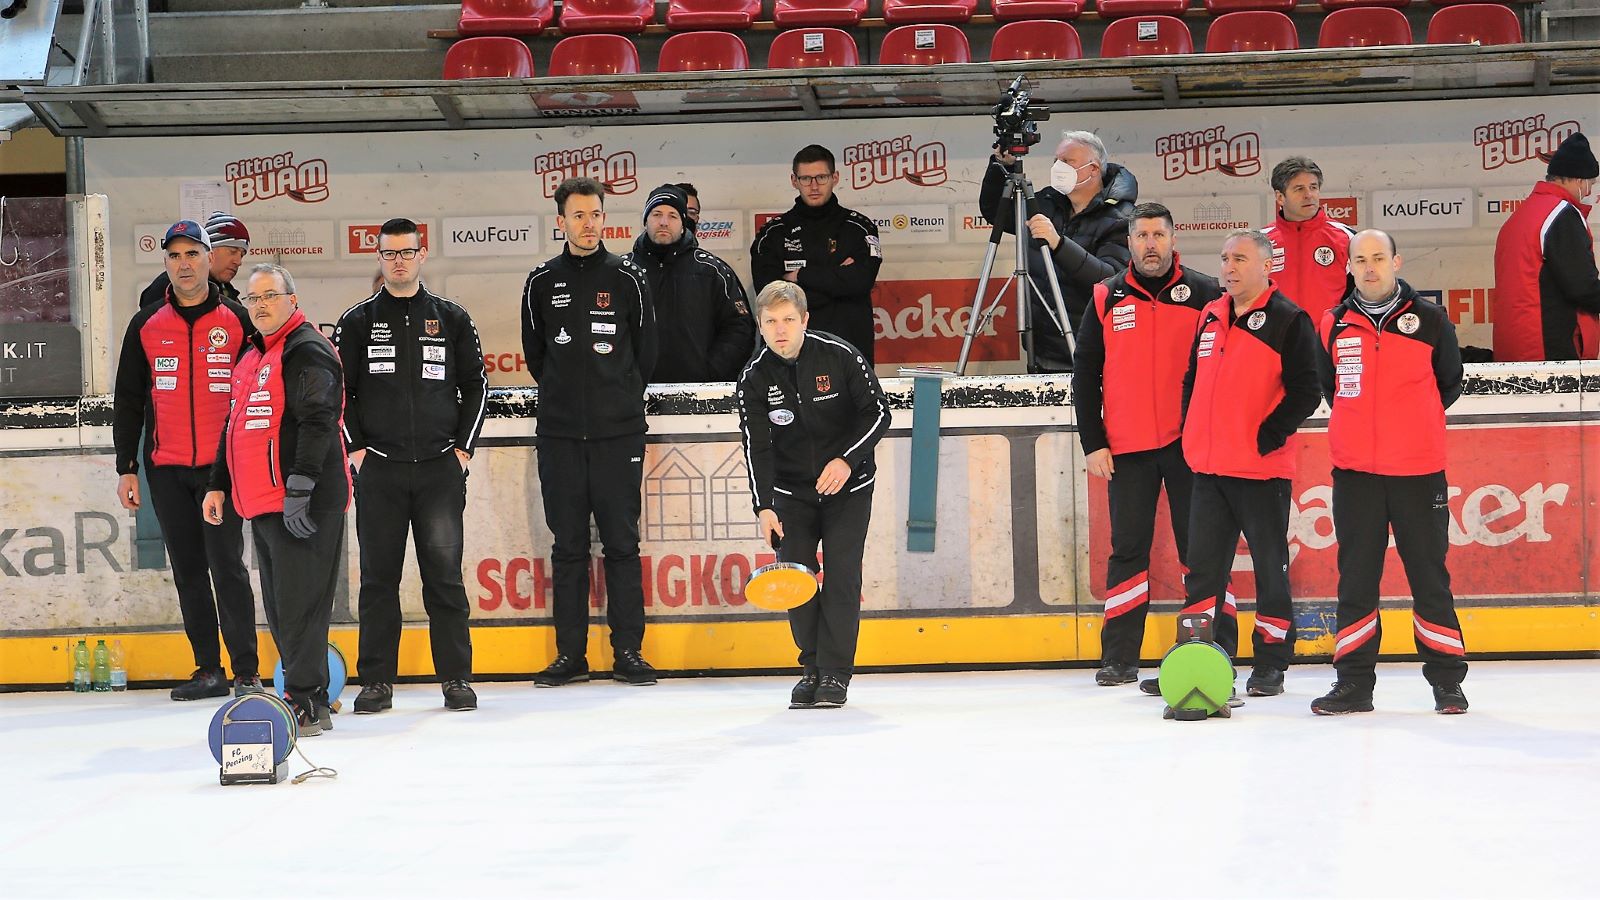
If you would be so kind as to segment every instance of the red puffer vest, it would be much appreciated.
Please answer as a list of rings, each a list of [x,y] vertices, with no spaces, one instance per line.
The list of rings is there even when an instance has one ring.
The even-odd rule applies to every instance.
[[[298,308],[285,324],[274,333],[263,337],[264,353],[252,346],[247,348],[233,373],[226,451],[235,509],[245,519],[282,511],[285,494],[281,461],[281,426],[286,404],[282,359],[286,338],[306,319]]]
[[[168,302],[145,323],[138,336],[151,371],[151,401],[154,419],[152,461],[155,466],[207,467],[214,462],[222,428],[229,415],[230,378],[244,338],[242,322],[232,310],[220,304],[191,324]]]

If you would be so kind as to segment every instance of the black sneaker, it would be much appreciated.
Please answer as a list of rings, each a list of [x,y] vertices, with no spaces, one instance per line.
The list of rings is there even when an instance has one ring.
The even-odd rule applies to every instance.
[[[843,706],[847,701],[848,683],[834,676],[828,675],[822,675],[815,693],[814,705],[818,708],[833,708]]]
[[[1138,666],[1134,664],[1107,663],[1098,670],[1095,677],[1096,684],[1102,686],[1115,686],[1135,682],[1138,678]]]
[[[319,736],[323,730],[323,725],[313,700],[308,697],[298,697],[286,694],[284,700],[294,712],[296,716],[299,737]]]
[[[790,709],[803,709],[813,707],[816,703],[819,678],[816,673],[806,673],[791,691]]]
[[[477,696],[469,683],[464,680],[453,680],[447,682],[443,685],[444,705],[446,709],[456,711],[477,710]]]
[[[334,729],[331,706],[320,701],[314,701],[314,707],[319,725],[322,731],[330,731]]]
[[[1370,688],[1347,681],[1336,681],[1329,693],[1312,701],[1310,707],[1313,714],[1328,716],[1373,711],[1372,692]]]
[[[233,684],[233,693],[235,697],[243,697],[251,693],[266,693],[265,688],[258,675],[250,675],[246,676],[236,675]]]
[[[1469,704],[1459,683],[1443,683],[1433,686],[1433,692],[1435,700],[1435,711],[1441,714],[1465,714],[1468,710]]]
[[[228,696],[231,686],[225,672],[220,668],[211,669],[201,668],[196,670],[187,681],[173,688],[170,696],[173,701],[185,701]]]
[[[1159,681],[1157,677],[1151,677],[1143,680],[1139,682],[1139,689],[1141,693],[1154,696],[1161,696]]]
[[[393,687],[389,684],[383,683],[372,683],[364,686],[358,695],[354,703],[354,713],[358,715],[373,714],[392,708]]]
[[[635,686],[645,686],[657,684],[657,674],[655,669],[643,658],[638,650],[623,650],[616,653],[613,668],[613,679]]]
[[[1246,693],[1250,696],[1261,697],[1283,694],[1285,674],[1283,670],[1266,666],[1256,666],[1247,680],[1246,685]]]
[[[590,676],[586,660],[582,658],[575,658],[559,654],[556,659],[547,667],[533,676],[534,687],[554,687],[576,682],[588,681]]]

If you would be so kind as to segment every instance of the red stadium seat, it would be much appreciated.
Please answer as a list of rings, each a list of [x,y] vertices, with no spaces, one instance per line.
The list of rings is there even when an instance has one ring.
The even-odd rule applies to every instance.
[[[1095,10],[1102,18],[1109,19],[1133,16],[1155,16],[1159,15],[1182,16],[1188,7],[1188,0],[1096,0]]]
[[[475,78],[535,78],[534,60],[531,49],[519,39],[499,36],[481,36],[462,39],[452,44],[446,53],[443,77],[448,80]]]
[[[670,0],[665,19],[669,29],[676,31],[717,30],[746,30],[761,16],[761,0]]]
[[[1139,56],[1194,53],[1192,39],[1188,28],[1182,20],[1168,16],[1147,16],[1136,18],[1119,19],[1108,24],[1102,36],[1100,55],[1103,59]],[[1141,37],[1140,26],[1144,26],[1149,37]]]
[[[993,36],[989,61],[1036,60],[1074,60],[1083,58],[1081,40],[1075,28],[1066,22],[1054,21],[1018,21],[1002,26]]]
[[[555,46],[550,56],[548,76],[619,75],[640,73],[640,63],[637,50],[631,40],[621,35],[599,34],[586,34],[563,38]]]
[[[770,46],[767,69],[846,67],[859,65],[859,56],[853,36],[837,28],[808,28],[786,31],[778,34]]]
[[[886,24],[894,25],[944,23],[961,24],[968,23],[976,10],[977,0],[893,0],[883,0],[883,14]]]
[[[595,33],[622,34],[640,33],[653,22],[655,7],[653,0],[563,0],[559,23],[560,30],[567,35]]]
[[[457,30],[462,35],[538,35],[548,26],[553,16],[552,0],[463,0]]]
[[[867,0],[776,0],[774,7],[774,21],[782,28],[814,26],[855,27],[867,12]]]
[[[1330,12],[1323,21],[1319,33],[1318,46],[1324,48],[1341,48],[1406,45],[1413,43],[1411,27],[1404,14],[1395,9],[1378,7],[1364,8],[1351,7]]]
[[[1347,8],[1364,7],[1383,7],[1399,9],[1408,7],[1411,0],[1318,0],[1323,9],[1330,11]]]
[[[1521,28],[1515,13],[1507,7],[1494,4],[1473,3],[1441,8],[1433,14],[1428,27],[1427,42],[1431,44],[1452,44],[1477,42],[1483,45],[1517,44],[1522,42]]]
[[[1244,11],[1224,14],[1215,19],[1208,30],[1205,53],[1265,52],[1299,49],[1297,28],[1289,17],[1280,12],[1260,11]]]
[[[1068,20],[1078,18],[1088,0],[992,0],[992,10],[995,20],[1005,22],[1023,20]]]
[[[1206,11],[1212,15],[1217,16],[1231,12],[1244,11],[1269,11],[1287,13],[1292,12],[1295,6],[1296,0],[1203,0]]]
[[[738,35],[717,31],[679,33],[671,36],[662,44],[657,68],[659,72],[727,71],[744,70],[750,67],[748,52],[743,41]]]
[[[884,37],[879,50],[879,64],[918,66],[951,63],[966,63],[971,61],[970,46],[964,33],[954,26],[945,24],[905,25],[891,29]]]

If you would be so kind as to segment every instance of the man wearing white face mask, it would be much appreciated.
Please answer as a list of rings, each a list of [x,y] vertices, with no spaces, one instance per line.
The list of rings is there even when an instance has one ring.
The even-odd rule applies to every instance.
[[[1070,323],[1059,323],[1040,247],[1030,244],[1029,272],[1036,285],[1032,315],[1037,372],[1061,372],[1073,369],[1064,330],[1077,324],[1086,310],[1095,284],[1127,268],[1131,257],[1127,243],[1127,220],[1137,199],[1137,181],[1129,170],[1107,161],[1105,146],[1093,132],[1066,131],[1056,149],[1048,187],[1037,191],[1037,212],[1026,222],[1030,235],[1050,248]],[[1011,207],[1000,208],[1008,168],[1015,158],[1005,153],[993,155],[980,190],[980,211],[992,222],[998,221],[1008,233],[1014,233]]]
[[[1591,233],[1587,224],[1600,167],[1585,135],[1576,132],[1562,142],[1547,162],[1547,179],[1537,184],[1499,231],[1495,252],[1496,292],[1492,302],[1494,355],[1495,362],[1595,359],[1600,348],[1600,275],[1597,270]]]

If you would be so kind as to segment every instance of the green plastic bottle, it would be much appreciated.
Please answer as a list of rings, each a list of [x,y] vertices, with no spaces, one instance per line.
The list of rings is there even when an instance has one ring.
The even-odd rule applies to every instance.
[[[74,649],[73,691],[78,692],[87,692],[91,690],[90,653],[85,640],[81,638]]]
[[[100,639],[93,651],[92,680],[92,689],[97,692],[107,692],[111,691],[110,676],[110,664],[109,660],[110,652],[104,640]]]

